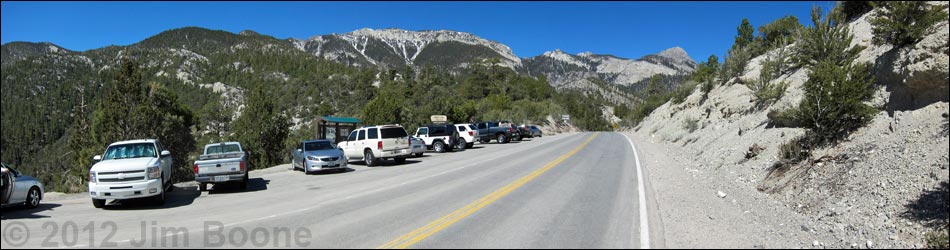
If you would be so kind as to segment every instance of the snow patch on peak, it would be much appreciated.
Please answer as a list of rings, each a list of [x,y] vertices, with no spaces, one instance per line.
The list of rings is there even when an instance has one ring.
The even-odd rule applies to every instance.
[[[509,61],[517,65],[521,65],[521,59],[513,54],[512,50],[507,46],[500,43],[484,39],[469,33],[446,30],[437,30],[411,31],[400,29],[383,29],[377,30],[369,28],[363,28],[339,36],[347,40],[355,40],[367,37],[377,38],[385,43],[395,52],[403,56],[407,63],[412,63],[419,52],[423,50],[426,45],[438,42],[447,42],[451,41],[474,45],[485,46],[497,52]],[[404,53],[408,49],[415,48],[415,53]]]

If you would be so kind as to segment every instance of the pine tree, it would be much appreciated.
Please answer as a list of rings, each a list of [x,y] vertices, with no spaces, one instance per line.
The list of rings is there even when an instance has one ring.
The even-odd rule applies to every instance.
[[[924,1],[886,1],[879,4],[881,11],[877,17],[871,19],[870,21],[873,26],[874,39],[872,40],[875,45],[888,44],[892,44],[898,47],[902,47],[913,44],[921,40],[926,33],[934,24],[948,19],[948,14],[943,9],[943,5],[931,5]]]
[[[735,38],[735,42],[734,46],[741,48],[745,48],[753,42],[754,38],[754,34],[755,30],[753,26],[752,26],[747,18],[743,18],[741,22],[740,26],[737,27],[738,34]]]
[[[268,94],[264,86],[259,86],[249,91],[246,99],[245,106],[240,117],[233,122],[234,139],[241,143],[247,150],[251,151],[252,168],[266,168],[284,162],[283,158],[287,153],[284,147],[284,141],[288,137],[290,124],[289,119],[278,110],[274,102],[275,98]]]
[[[851,132],[863,126],[872,118],[876,110],[863,103],[873,95],[871,64],[854,62],[863,47],[848,48],[853,37],[849,32],[847,25],[842,23],[843,17],[840,13],[834,10],[822,21],[822,10],[816,6],[812,11],[813,27],[806,28],[802,33],[801,43],[797,46],[801,63],[807,66],[809,78],[804,84],[805,95],[796,113],[801,124],[812,132],[816,143],[830,143],[843,138]]]
[[[138,64],[127,57],[124,57],[111,87],[104,98],[99,99],[98,106],[93,118],[92,131],[97,140],[97,144],[104,145],[117,141],[136,139],[143,139],[146,135],[139,130],[142,126],[135,123],[142,120],[135,118],[147,96]]]

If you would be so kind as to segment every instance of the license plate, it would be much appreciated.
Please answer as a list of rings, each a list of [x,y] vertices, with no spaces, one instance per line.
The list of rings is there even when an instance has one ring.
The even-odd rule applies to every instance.
[[[215,182],[224,182],[229,180],[229,177],[227,176],[215,176],[214,179]]]

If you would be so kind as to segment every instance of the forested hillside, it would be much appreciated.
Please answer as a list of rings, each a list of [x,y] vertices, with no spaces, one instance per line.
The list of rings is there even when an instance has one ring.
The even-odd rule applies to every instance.
[[[178,181],[190,178],[190,162],[196,158],[201,145],[212,141],[237,140],[254,147],[254,167],[267,167],[288,162],[290,145],[297,141],[314,137],[316,116],[327,115],[359,117],[368,124],[399,123],[411,131],[435,114],[447,114],[452,122],[503,119],[526,123],[540,123],[549,115],[571,114],[575,125],[588,130],[609,129],[599,110],[606,102],[596,94],[587,96],[572,91],[556,92],[544,77],[523,76],[493,60],[474,59],[461,72],[449,71],[437,64],[395,69],[359,68],[328,60],[297,49],[292,42],[250,32],[234,33],[191,27],[165,31],[130,46],[113,46],[81,52],[70,51],[48,43],[12,43],[3,45],[2,84],[2,132],[0,149],[3,161],[41,179],[51,191],[83,192],[92,155],[101,153],[110,142],[147,137],[162,139],[174,154]],[[118,124],[126,124],[130,129],[118,131]]]

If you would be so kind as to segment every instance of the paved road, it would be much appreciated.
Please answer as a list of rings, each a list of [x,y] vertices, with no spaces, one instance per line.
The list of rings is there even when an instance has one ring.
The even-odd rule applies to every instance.
[[[463,152],[441,154],[431,153],[398,166],[389,162],[378,168],[352,164],[349,172],[306,176],[300,172],[288,171],[251,175],[250,191],[244,192],[223,186],[208,193],[199,193],[192,187],[176,187],[165,207],[155,207],[137,202],[110,205],[107,210],[94,209],[87,197],[48,202],[36,210],[4,209],[2,217],[3,247],[111,247],[144,247],[149,248],[184,247],[373,248],[381,247],[436,248],[637,248],[641,247],[636,161],[627,138],[617,133],[581,133],[539,138],[518,143],[478,145]]]

